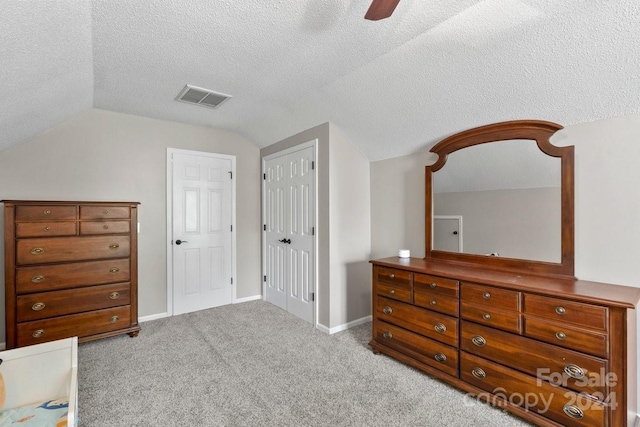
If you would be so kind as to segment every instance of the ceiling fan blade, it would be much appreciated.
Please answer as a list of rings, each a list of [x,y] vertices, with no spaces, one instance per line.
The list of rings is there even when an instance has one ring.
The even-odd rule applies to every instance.
[[[384,19],[390,17],[398,4],[400,0],[373,0],[365,16],[365,19],[372,20],[379,20]]]

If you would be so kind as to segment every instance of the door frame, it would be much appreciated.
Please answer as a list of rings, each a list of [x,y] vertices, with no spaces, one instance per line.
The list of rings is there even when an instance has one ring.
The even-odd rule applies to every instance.
[[[319,298],[318,275],[318,241],[317,237],[319,233],[318,226],[318,141],[316,137],[315,139],[290,147],[268,155],[261,158],[261,174],[264,178],[266,162],[275,158],[285,156],[292,153],[309,148],[313,148],[315,166],[313,179],[314,195],[314,223],[315,231],[313,237],[314,259],[313,258],[314,273],[313,277],[314,299],[313,303],[314,315],[314,327],[318,327],[318,304]],[[266,180],[263,178],[261,189],[261,218],[262,238],[261,251],[262,271],[263,277],[266,276],[266,258],[267,254],[266,245],[266,231],[263,226],[266,222]],[[262,286],[262,300],[266,302],[266,283],[263,279]]]
[[[459,253],[463,253],[463,216],[459,215],[434,215],[433,218],[434,224],[436,219],[440,219],[457,220],[458,222],[458,239]],[[431,242],[432,248],[434,242]],[[435,228],[435,223],[434,226]]]
[[[173,203],[172,199],[173,185],[173,169],[172,154],[182,154],[206,157],[213,157],[231,161],[231,170],[232,174],[231,187],[231,222],[234,227],[231,237],[231,275],[234,280],[232,286],[232,304],[236,303],[237,297],[236,244],[236,236],[237,232],[236,219],[236,156],[191,150],[171,148],[167,146],[166,157],[166,234],[167,238],[166,247],[167,281],[166,285],[167,291],[167,316],[174,316],[173,291],[174,291],[173,274],[173,246],[172,242],[173,224]]]

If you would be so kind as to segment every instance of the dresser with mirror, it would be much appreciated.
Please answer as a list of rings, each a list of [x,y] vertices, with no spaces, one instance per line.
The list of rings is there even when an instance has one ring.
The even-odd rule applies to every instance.
[[[375,353],[383,353],[457,387],[477,399],[502,408],[539,426],[634,426],[637,404],[636,308],[640,300],[639,288],[581,280],[574,276],[574,147],[554,146],[549,139],[563,127],[551,122],[522,120],[494,124],[471,129],[446,138],[431,149],[436,162],[425,167],[425,258],[388,258],[373,260],[373,335],[370,345]]]

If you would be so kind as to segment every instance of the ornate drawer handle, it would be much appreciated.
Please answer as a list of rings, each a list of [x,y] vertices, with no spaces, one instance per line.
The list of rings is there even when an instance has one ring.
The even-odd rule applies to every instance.
[[[478,379],[482,380],[486,378],[486,375],[485,371],[478,367],[476,367],[471,370],[472,375]]]
[[[563,408],[564,413],[571,418],[577,419],[581,419],[584,417],[584,413],[581,409],[574,405],[565,405]]]
[[[41,275],[37,275],[37,276],[32,277],[31,281],[34,283],[40,283],[44,281],[45,279],[45,277]]]
[[[120,294],[117,292],[112,292],[109,297],[114,300],[118,298],[119,298]]]
[[[483,338],[485,337],[479,336],[473,336],[471,340],[473,344],[479,347],[484,347],[486,344],[486,339]]]
[[[583,369],[577,365],[573,364],[566,364],[563,370],[570,377],[576,379],[581,379],[585,377],[585,373],[584,369]]]
[[[103,227],[103,229],[108,229],[109,227],[110,226],[105,224]]]
[[[113,243],[115,244],[110,244],[109,247],[111,249],[115,249],[119,248],[119,244],[117,243]]]
[[[42,248],[34,248],[29,252],[34,255],[38,255],[44,253],[44,249]]]
[[[51,210],[46,210],[42,212],[44,213],[42,214],[49,216],[47,215],[51,215]]]
[[[566,313],[566,309],[563,307],[559,306],[555,308],[555,312],[559,315],[564,315]]]
[[[393,314],[392,313],[393,311],[391,307],[387,306],[386,305],[383,309],[383,313],[387,315]]]
[[[563,332],[557,332],[555,335],[558,340],[565,340],[566,338],[566,334]]]
[[[51,229],[51,227],[50,226],[46,226],[42,229],[45,231],[50,231]]]
[[[434,325],[434,329],[439,333],[443,333],[446,332],[447,329],[445,325],[441,323],[438,323]]]
[[[483,298],[488,300],[489,298],[490,300],[491,294],[488,292],[484,292],[483,294]]]
[[[110,318],[110,322],[113,323],[117,322],[119,320],[119,316],[113,316]]]
[[[396,290],[393,289],[389,290],[389,294],[392,295],[396,294],[395,293],[395,291]]]
[[[491,319],[491,315],[488,313],[484,313],[482,316],[484,320],[488,320],[487,321]]]
[[[109,272],[114,274],[119,272],[120,271],[119,268],[115,267],[114,267],[110,269]]]
[[[391,340],[393,337],[392,333],[388,331],[385,331],[383,334],[384,339],[389,340]]]
[[[437,301],[435,300],[431,300],[430,303],[431,306],[433,306],[437,305]]]
[[[389,278],[392,279],[396,278],[395,277],[395,274],[389,274]]]
[[[434,359],[439,362],[443,363],[447,360],[446,356],[442,353],[437,353],[436,355],[435,353]]]
[[[433,289],[437,287],[437,284],[435,282],[431,282],[429,286]]]
[[[45,331],[42,329],[38,329],[32,333],[32,337],[36,338],[40,338],[45,335]]]
[[[33,303],[32,310],[35,311],[40,311],[44,309],[45,308],[45,304],[41,302],[39,302],[34,304]]]

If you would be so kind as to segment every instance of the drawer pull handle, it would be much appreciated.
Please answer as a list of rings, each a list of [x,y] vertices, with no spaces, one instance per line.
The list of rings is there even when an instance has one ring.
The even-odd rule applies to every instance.
[[[395,277],[395,275],[393,274],[389,274],[389,278],[392,279],[396,278]]]
[[[37,276],[32,277],[31,281],[34,283],[40,283],[44,281],[45,279],[45,277],[41,275],[37,275]]]
[[[439,362],[443,363],[447,360],[446,356],[442,353],[437,353],[436,355],[435,353],[434,359]]]
[[[45,304],[41,302],[39,302],[34,304],[33,303],[32,310],[35,311],[40,311],[44,309],[45,308]]]
[[[117,292],[113,292],[111,293],[110,294],[110,299],[116,300],[115,299],[119,298],[120,294]]]
[[[44,249],[42,248],[34,248],[29,252],[34,255],[38,255],[44,253]]]
[[[119,248],[119,244],[115,243],[114,244],[110,244],[109,247],[111,249],[115,249]]]
[[[51,215],[51,210],[45,210],[43,213],[43,214],[49,216],[47,215]]]
[[[110,318],[110,322],[112,323],[116,323],[119,319],[119,316],[113,316]]]
[[[431,306],[433,306],[437,305],[437,301],[435,300],[431,300],[430,303]]]
[[[566,338],[566,334],[563,332],[557,332],[555,335],[558,340],[564,341]]]
[[[581,419],[585,416],[584,415],[583,411],[578,407],[574,405],[565,405],[563,408],[564,413],[571,418],[576,419]]]
[[[104,215],[108,215],[109,214],[109,210],[104,210],[103,213]]]
[[[564,368],[564,372],[570,377],[576,379],[581,379],[585,377],[585,373],[584,369],[583,369],[577,365],[573,364],[567,364]]]
[[[478,379],[482,380],[486,378],[486,375],[485,371],[478,367],[476,367],[471,370],[472,375]]]
[[[45,335],[45,331],[42,329],[38,329],[32,333],[32,337],[36,338],[40,338],[44,336]]]
[[[396,294],[395,293],[395,291],[396,290],[393,289],[389,290],[389,294],[392,295]]]
[[[383,313],[387,315],[393,314],[392,313],[393,311],[391,307],[387,306],[386,305],[383,309]]]
[[[439,333],[445,333],[447,329],[445,325],[441,323],[438,323],[434,325],[434,329]]]
[[[45,226],[44,229],[44,231],[50,231],[51,229],[51,227],[49,226]]]
[[[108,229],[109,227],[110,226],[105,224],[103,227],[103,229]]]
[[[555,312],[559,315],[564,315],[566,313],[566,309],[563,307],[559,306],[555,308]]]
[[[484,313],[482,316],[484,320],[488,320],[487,321],[491,319],[491,315],[488,313]]]
[[[488,292],[484,292],[483,294],[483,298],[488,300],[489,298],[490,300],[491,294]]]
[[[473,336],[471,340],[473,344],[479,347],[484,347],[486,344],[486,339],[485,339],[481,336]]]
[[[435,282],[431,282],[429,286],[433,289],[437,287],[437,284]]]
[[[391,340],[393,337],[392,333],[388,331],[385,331],[383,334],[384,339],[389,340]]]
[[[115,267],[112,268],[108,271],[113,274],[118,273],[120,271],[119,268]]]

